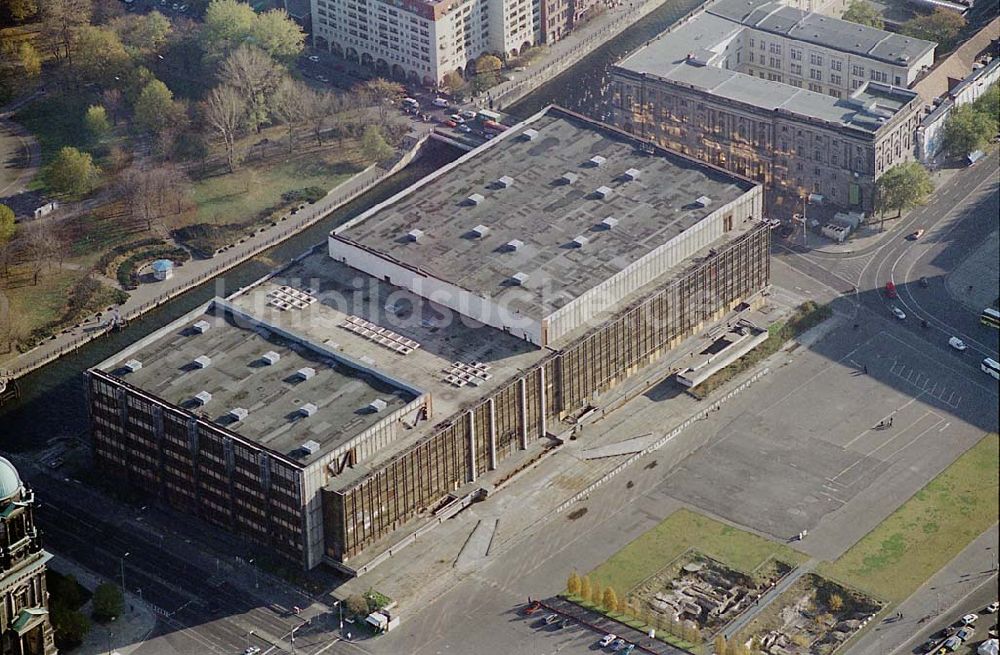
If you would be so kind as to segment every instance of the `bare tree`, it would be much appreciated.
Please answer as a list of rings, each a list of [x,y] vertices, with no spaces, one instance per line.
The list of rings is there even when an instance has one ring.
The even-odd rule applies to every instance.
[[[127,213],[135,220],[144,222],[147,230],[152,230],[155,223],[164,217],[182,212],[187,184],[185,176],[173,166],[162,166],[146,170],[134,166],[124,171],[120,177],[119,186],[119,193],[125,204]]]
[[[72,53],[77,30],[84,25],[89,23],[92,12],[92,0],[44,0],[40,4],[40,11],[42,18],[42,30],[50,39],[54,46],[53,50],[56,58],[66,58],[72,66]]]
[[[236,153],[236,139],[241,128],[244,124],[247,111],[247,102],[238,90],[230,86],[222,85],[213,89],[209,94],[204,103],[203,110],[206,122],[223,142],[230,172],[234,172],[238,164]]]
[[[293,151],[295,131],[300,127],[302,122],[307,116],[310,109],[310,102],[306,96],[312,93],[305,85],[286,76],[282,80],[277,89],[273,99],[273,108],[276,115],[285,125],[287,131],[289,152]]]
[[[23,251],[26,257],[29,270],[32,275],[32,285],[37,285],[42,272],[47,268],[51,268],[53,258],[57,255],[61,245],[57,232],[52,226],[46,225],[39,221],[29,222],[24,232],[23,241]]]
[[[376,78],[360,84],[360,92],[379,110],[380,124],[385,125],[388,119],[389,113],[396,101],[406,92],[401,84],[381,78]]]
[[[219,76],[221,81],[237,89],[245,99],[247,109],[246,118],[250,127],[259,134],[262,125],[268,123],[270,103],[281,81],[281,70],[271,57],[258,48],[242,44],[222,64]]]

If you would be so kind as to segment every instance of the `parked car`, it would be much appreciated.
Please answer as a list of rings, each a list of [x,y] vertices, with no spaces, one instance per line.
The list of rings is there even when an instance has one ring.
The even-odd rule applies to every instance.
[[[622,652],[622,655],[631,655],[631,654],[635,648],[635,644],[628,643],[625,647]]]
[[[625,648],[627,643],[623,638],[619,638],[612,642],[610,649],[614,652],[620,651]]]
[[[973,626],[968,626],[963,628],[958,631],[955,636],[960,639],[964,642],[971,640],[975,633],[975,630]]]
[[[320,60],[319,56],[315,55],[310,55],[309,57],[308,55],[308,60],[315,63],[320,61]]]
[[[461,117],[467,120],[471,120],[475,118],[478,112],[471,110],[463,110],[458,113]]]
[[[921,647],[922,652],[929,653],[935,651],[939,643],[939,639],[934,639],[932,638],[925,642]]]
[[[432,102],[433,106],[444,108],[448,108],[449,104],[448,100],[440,97],[436,97]]]
[[[473,131],[472,130],[468,125],[464,124],[459,124],[457,127],[458,131],[464,133],[470,133]]]
[[[967,348],[966,344],[962,340],[954,336],[949,338],[948,342],[951,347],[959,351],[965,351]]]
[[[533,601],[524,607],[526,608],[522,610],[525,615],[531,615],[541,610],[543,605],[538,601]]]
[[[52,469],[56,469],[63,465],[64,461],[61,457],[56,457],[48,462],[48,467]]]
[[[899,320],[906,320],[906,315],[900,308],[893,306],[891,309],[892,314]]]
[[[453,128],[457,127],[457,123],[451,120],[445,120],[444,125],[448,127]]]
[[[974,613],[970,613],[962,617],[961,622],[961,626],[966,626],[974,624],[978,618],[978,615]]]
[[[994,601],[987,606],[984,610],[985,612],[990,614],[995,613],[1000,609],[1000,602]]]
[[[950,652],[955,650],[961,646],[962,642],[957,636],[952,636],[947,639],[942,645],[942,649],[946,652]]]
[[[572,618],[566,617],[560,622],[559,627],[562,628],[566,628],[572,626],[574,622]]]
[[[544,623],[547,625],[551,625],[557,622],[560,618],[558,614],[548,614],[544,619]]]
[[[462,124],[466,121],[465,120],[460,114],[456,113],[451,115],[448,118],[457,124]]]
[[[948,626],[944,628],[939,632],[939,638],[945,638],[950,637],[956,634],[958,630],[958,628],[954,626]]]
[[[243,651],[243,655],[257,655],[260,651],[260,647],[256,646],[249,646]]]
[[[615,634],[610,633],[607,634],[598,642],[599,646],[603,648],[609,646],[617,638]]]
[[[929,282],[927,278],[925,277],[921,277],[918,282],[920,287],[925,288],[929,287]]]

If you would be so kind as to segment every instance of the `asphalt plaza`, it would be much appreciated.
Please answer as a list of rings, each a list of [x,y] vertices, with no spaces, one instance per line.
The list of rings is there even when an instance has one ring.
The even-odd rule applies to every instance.
[[[954,439],[954,431],[965,432],[969,421],[989,431],[996,419],[982,416],[982,408],[996,405],[995,391],[971,364],[942,349],[926,348],[884,330],[872,332],[849,348],[849,330],[841,330],[833,345],[822,340],[814,349],[802,348],[788,356],[799,361],[759,387],[752,404],[745,401],[723,413],[716,435],[668,476],[658,490],[703,511],[780,540],[791,540],[803,530],[814,530],[825,517],[877,487],[901,481],[897,471],[889,471],[905,460],[913,460],[929,473],[918,476],[925,482],[973,443],[964,438]],[[899,491],[916,481],[909,479]]]

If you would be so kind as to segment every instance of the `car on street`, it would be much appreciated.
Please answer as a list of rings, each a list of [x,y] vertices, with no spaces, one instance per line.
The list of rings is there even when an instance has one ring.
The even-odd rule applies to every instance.
[[[538,601],[533,601],[524,607],[523,612],[526,615],[530,615],[534,614],[542,609],[542,604]]]
[[[891,309],[892,314],[899,320],[906,320],[906,315],[900,308],[893,306]]]
[[[912,240],[917,240],[922,237],[925,231],[923,228],[919,228],[908,236]]]
[[[310,55],[309,57],[308,55],[308,60],[315,63],[320,61],[320,60],[319,56],[315,55]]]
[[[249,646],[243,651],[243,655],[257,655],[260,651],[260,647],[256,646]]]
[[[551,625],[557,622],[560,618],[558,614],[548,614],[544,619],[544,623],[547,625]]]
[[[929,287],[929,282],[927,278],[922,276],[919,280],[918,283],[920,287],[925,288]]]
[[[1000,608],[1000,602],[996,601],[991,603],[984,609],[985,613],[991,613],[989,614],[996,613]]]
[[[960,622],[962,626],[966,626],[974,624],[978,618],[978,615],[974,613],[970,613],[962,617]]]
[[[965,351],[967,348],[966,344],[962,340],[954,336],[949,338],[948,343],[953,349],[960,351]]]
[[[56,457],[48,462],[47,464],[50,469],[56,469],[63,465],[64,461],[61,457]]]
[[[448,108],[449,104],[448,100],[440,97],[436,97],[432,102],[433,106],[444,108]]]
[[[609,646],[613,642],[617,639],[617,636],[611,633],[609,633],[599,640],[598,645],[602,648]]]

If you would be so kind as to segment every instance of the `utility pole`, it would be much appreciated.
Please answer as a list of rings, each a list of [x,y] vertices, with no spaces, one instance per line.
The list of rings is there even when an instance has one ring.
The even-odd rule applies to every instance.
[[[803,238],[803,246],[807,248],[807,219],[806,212],[807,196],[803,194],[802,199],[802,210]]]

